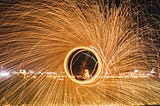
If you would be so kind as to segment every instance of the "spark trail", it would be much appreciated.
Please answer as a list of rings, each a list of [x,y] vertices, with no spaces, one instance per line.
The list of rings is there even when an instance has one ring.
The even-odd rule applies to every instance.
[[[103,67],[102,72],[103,73],[107,72],[113,74],[118,74],[136,69],[146,71],[151,70],[151,67],[156,64],[155,54],[153,52],[156,50],[153,43],[145,40],[142,36],[151,36],[160,31],[155,29],[151,25],[160,25],[158,20],[155,20],[151,23],[145,24],[149,21],[142,15],[138,15],[143,12],[137,10],[139,6],[132,8],[130,2],[121,2],[120,6],[116,7],[113,2],[110,8],[107,4],[104,10],[102,5],[96,1],[94,6],[86,1],[75,2],[71,1],[46,0],[36,1],[32,1],[18,1],[10,5],[2,7],[1,8],[5,10],[1,12],[0,19],[0,65],[8,67],[8,71],[24,69],[33,70],[36,72],[40,71],[45,72],[49,71],[56,72],[64,72],[64,60],[68,52],[74,48],[82,46],[95,49],[101,58]],[[42,75],[34,80],[30,78],[26,79],[19,79],[16,77],[12,77],[6,80],[0,80],[1,83],[0,88],[1,102],[4,97],[9,104],[26,104],[31,105],[35,104],[40,105],[86,105],[125,105],[156,104],[160,104],[160,83],[156,80],[150,78],[148,79],[102,79],[94,84],[86,85],[76,83],[67,78],[62,81],[57,79],[49,79]],[[104,77],[102,75],[98,77]]]

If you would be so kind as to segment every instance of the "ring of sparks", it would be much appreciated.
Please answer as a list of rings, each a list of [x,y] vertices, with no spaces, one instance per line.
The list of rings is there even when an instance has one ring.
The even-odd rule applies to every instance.
[[[78,47],[74,48],[70,51],[68,53],[65,58],[64,63],[64,69],[68,77],[73,81],[77,83],[84,84],[90,84],[96,82],[99,77],[102,71],[102,64],[101,59],[99,55],[94,49],[87,47]]]

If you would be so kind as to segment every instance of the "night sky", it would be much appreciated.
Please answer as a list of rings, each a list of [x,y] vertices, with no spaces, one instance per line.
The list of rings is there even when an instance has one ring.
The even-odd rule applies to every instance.
[[[160,0],[130,0],[133,8],[138,5],[139,5],[139,8],[137,8],[138,11],[142,11],[146,14],[143,15],[147,18],[148,23],[152,23],[153,19],[152,21],[151,16],[160,21]],[[4,17],[3,16],[3,13],[5,10],[13,5],[18,3],[20,1],[18,0],[0,0],[0,16]],[[155,25],[151,27],[155,28],[153,29],[158,29],[158,33],[152,34],[154,35],[150,38],[147,37],[149,36],[144,36],[144,39],[152,39],[154,44],[155,44],[158,51],[160,51],[160,27],[159,25]],[[120,2],[123,0],[97,0],[102,6],[105,5],[109,5],[109,7],[111,7],[111,3],[114,3],[118,9],[118,6],[119,8]],[[20,0],[25,2],[27,1],[32,2],[36,2],[36,0]],[[138,20],[139,21],[139,25],[146,23],[147,22],[143,22],[143,20]],[[0,33],[2,33],[1,30],[5,29],[0,26]],[[143,9],[143,10],[140,9],[144,8]],[[62,1],[64,0],[59,0]],[[134,19],[137,20],[136,18]],[[140,13],[139,15],[141,15]]]

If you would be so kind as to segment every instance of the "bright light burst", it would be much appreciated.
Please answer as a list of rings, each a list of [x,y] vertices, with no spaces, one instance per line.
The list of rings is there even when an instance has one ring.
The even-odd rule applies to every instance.
[[[102,77],[106,73],[114,74],[116,75],[124,72],[128,72],[134,70],[142,70],[147,72],[157,65],[157,61],[155,58],[155,49],[154,44],[150,40],[146,40],[144,36],[152,36],[160,31],[155,29],[151,26],[156,24],[159,30],[159,21],[158,21],[151,17],[153,21],[151,22],[144,16],[142,11],[136,11],[144,6],[131,7],[130,1],[122,2],[118,8],[114,3],[109,6],[108,3],[105,8],[101,3],[95,2],[92,4],[84,0],[78,2],[58,0],[44,0],[36,1],[32,1],[18,1],[2,8],[5,10],[1,12],[0,19],[0,65],[8,67],[8,70],[16,70],[25,69],[45,72],[49,71],[56,72],[60,72],[64,71],[64,60],[69,51],[78,47],[82,47],[93,48],[99,55],[102,61],[102,73],[105,73],[98,77]],[[118,105],[160,104],[160,83],[156,80],[150,78],[146,79],[102,79],[93,84],[82,84],[76,83],[68,78],[64,78],[64,80],[52,79],[53,78],[48,79],[44,75],[34,79],[30,78],[26,79],[20,78],[14,76],[6,80],[1,80],[0,91],[0,95],[1,103],[5,101],[11,104],[23,104],[52,105],[56,104],[59,105]]]

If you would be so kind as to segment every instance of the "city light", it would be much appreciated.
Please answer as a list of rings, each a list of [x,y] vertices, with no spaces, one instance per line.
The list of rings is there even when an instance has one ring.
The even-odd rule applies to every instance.
[[[6,77],[10,76],[10,73],[8,72],[0,72],[0,77]]]

